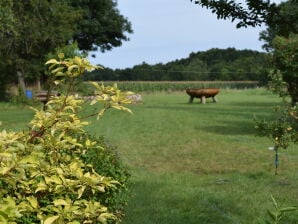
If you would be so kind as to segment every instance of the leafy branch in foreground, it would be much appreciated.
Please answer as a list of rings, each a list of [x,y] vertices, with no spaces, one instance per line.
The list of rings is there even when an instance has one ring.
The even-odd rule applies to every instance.
[[[236,1],[232,0],[191,0],[191,1],[204,7],[211,10],[212,12],[216,14],[218,19],[231,19],[232,21],[237,20],[237,28],[251,26],[253,27],[262,25],[263,23],[267,23],[273,19],[277,14],[279,10],[275,3],[271,3],[270,1],[256,0],[246,0],[244,4],[243,2],[240,3]]]
[[[89,137],[84,128],[89,123],[83,121],[78,115],[84,101],[71,93],[76,78],[82,75],[85,71],[98,68],[97,66],[93,66],[85,59],[78,57],[64,59],[64,54],[59,54],[59,60],[51,59],[47,63],[51,75],[60,79],[53,81],[58,85],[63,82],[67,84],[66,94],[51,98],[45,111],[34,109],[35,115],[29,124],[29,129],[21,132],[10,132],[4,131],[0,132],[0,223],[34,223],[53,224],[106,223],[115,223],[120,221],[120,216],[110,209],[107,197],[102,197],[110,189],[116,189],[121,187],[122,182],[97,172],[93,164],[87,163],[85,156],[89,150],[103,150],[99,142]],[[104,110],[97,114],[102,115],[108,108],[131,111],[121,105],[131,103],[123,96],[127,95],[121,92],[117,87],[106,87],[102,85],[92,104],[97,103],[104,103]]]
[[[270,219],[263,220],[265,221],[261,223],[270,224],[279,224],[282,219],[287,213],[292,212],[298,211],[298,206],[282,207],[280,207],[274,197],[271,194],[271,198],[274,205],[274,211],[270,210],[267,211],[269,218]]]

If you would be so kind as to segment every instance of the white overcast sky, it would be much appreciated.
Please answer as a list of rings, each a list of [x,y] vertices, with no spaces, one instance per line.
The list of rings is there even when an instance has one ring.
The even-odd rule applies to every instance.
[[[217,20],[216,15],[209,10],[193,3],[188,0],[118,0],[118,8],[121,14],[126,17],[131,22],[134,33],[128,35],[131,41],[123,42],[122,46],[113,49],[104,53],[96,52],[96,58],[88,57],[92,64],[101,64],[105,67],[114,68],[127,68],[145,62],[149,64],[164,63],[178,59],[185,58],[192,52],[204,51],[213,48],[219,48],[224,49],[229,47],[233,47],[237,49],[249,49],[261,51],[262,42],[258,40],[259,36],[259,32],[265,29],[264,27],[248,28],[237,29],[236,24],[228,20]]]

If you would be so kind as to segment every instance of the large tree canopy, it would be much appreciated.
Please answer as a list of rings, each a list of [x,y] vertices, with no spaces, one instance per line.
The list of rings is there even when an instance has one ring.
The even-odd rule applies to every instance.
[[[231,19],[232,21],[237,20],[237,28],[251,26],[255,27],[268,22],[272,20],[277,14],[279,10],[276,4],[269,1],[271,0],[245,0],[245,3],[232,0],[191,0],[191,1],[204,7],[212,10],[212,12],[216,14],[218,19]]]
[[[127,34],[132,32],[130,22],[119,13],[116,2],[112,0],[64,0],[60,1],[42,0],[31,0],[27,1],[11,0],[4,0],[0,2],[0,53],[1,61],[5,62],[5,66],[10,65],[19,77],[30,77],[35,78],[39,76],[45,57],[49,52],[53,52],[55,48],[64,46],[76,41],[80,50],[87,51],[99,48],[104,51],[121,45],[123,41],[128,40]],[[7,76],[12,74],[5,74]]]
[[[40,76],[45,58],[45,55],[57,47],[65,44],[72,37],[76,21],[81,17],[80,12],[75,10],[64,1],[60,1],[56,2],[45,0],[17,1],[15,0],[5,0],[7,4],[5,7],[7,11],[6,15],[10,18],[8,27],[1,23],[0,32],[0,38],[1,44],[0,49],[1,55],[1,59],[5,64],[5,76],[14,76],[17,74],[20,86],[24,92],[25,90],[25,86],[24,77],[34,79]],[[4,18],[5,14],[1,14],[1,20]],[[9,71],[15,71],[11,75]],[[6,27],[3,31],[2,27]],[[10,70],[6,69],[10,66]]]
[[[129,40],[126,34],[128,33],[132,33],[131,25],[129,21],[119,13],[116,2],[112,0],[72,0],[72,5],[77,9],[81,9],[83,13],[83,17],[78,23],[78,28],[76,32],[73,37],[74,40],[78,42],[78,45],[81,50],[96,50],[99,48],[103,51],[113,49],[111,48],[121,46],[122,42]]]
[[[273,17],[271,21],[266,22],[267,28],[266,30],[261,32],[260,35],[260,40],[264,41],[265,43],[263,46],[264,49],[268,51],[272,51],[273,49],[273,39],[277,36],[281,36],[287,38],[292,34],[297,34],[298,32],[298,1],[296,0],[288,0],[290,1],[283,2],[277,7],[279,7],[279,11],[278,16]]]
[[[70,41],[77,41],[80,50],[95,50],[99,47],[102,50],[108,50],[121,45],[123,41],[129,40],[126,33],[132,33],[131,24],[125,17],[121,15],[117,8],[117,3],[112,0],[78,0],[60,1],[40,0],[28,1],[4,0],[0,2],[0,37],[2,42],[5,41],[15,42],[16,44],[23,45],[23,42],[16,38],[20,37],[22,40],[24,36],[30,36],[32,41],[42,45],[38,37],[43,36],[42,41],[50,41],[46,44],[53,44],[50,39],[55,39],[55,45],[67,44]],[[49,47],[47,45],[42,47]],[[15,33],[12,32],[14,29]]]

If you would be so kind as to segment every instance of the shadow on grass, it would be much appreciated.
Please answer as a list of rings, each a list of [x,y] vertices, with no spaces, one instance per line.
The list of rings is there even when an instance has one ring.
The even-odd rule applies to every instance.
[[[125,212],[126,215],[122,224],[140,223],[145,224],[227,224],[246,224],[257,223],[267,216],[266,210],[274,208],[270,198],[270,193],[272,193],[272,187],[278,192],[290,187],[282,185],[267,187],[271,183],[276,182],[276,179],[266,172],[260,171],[241,174],[237,173],[225,176],[201,176],[197,179],[193,176],[185,176],[155,175],[143,176],[139,179],[131,186],[132,196],[128,203],[129,205]],[[297,221],[295,213],[283,218],[284,223],[294,224]]]
[[[281,103],[279,102],[273,103],[275,102],[256,102],[248,101],[246,102],[233,102],[231,105],[238,107],[247,107],[264,108],[272,108],[272,109],[279,105],[281,105]]]
[[[150,105],[141,109],[148,110],[152,110],[152,112],[161,111],[169,111],[165,113],[169,116],[176,113],[180,112],[180,117],[185,117],[182,119],[188,127],[192,127],[197,130],[223,135],[254,135],[256,134],[254,117],[258,120],[263,119],[268,119],[269,121],[272,115],[267,112],[270,111],[271,106],[272,105],[268,103],[265,107],[261,107],[262,104],[241,106],[235,106],[235,103],[231,106],[227,105],[221,105],[217,104],[209,105],[190,105],[187,103],[179,103],[175,104],[168,104],[163,106],[157,105],[159,106]]]
[[[187,189],[178,189],[174,187],[170,190],[171,186],[167,186],[161,183],[160,184],[147,181],[139,181],[134,184],[132,191],[138,193],[133,195],[129,203],[129,208],[126,212],[126,217],[123,222],[125,224],[137,223],[148,224],[180,224],[184,223],[191,224],[205,223],[226,224],[240,223],[232,219],[234,218],[230,216],[231,210],[237,210],[225,199],[217,198],[210,194],[211,193],[201,191],[200,188],[194,189],[187,191]]]
[[[256,129],[254,129],[253,123],[249,122],[235,122],[235,121],[230,123],[226,122],[225,124],[219,125],[214,125],[202,127],[198,127],[195,129],[199,130],[206,131],[206,132],[218,134],[223,135],[256,135]]]
[[[228,104],[212,103],[212,102],[204,104],[198,103],[194,103],[192,104],[180,102],[178,103],[172,103],[164,104],[162,107],[159,103],[159,105],[143,105],[145,106],[141,108],[143,109],[151,109],[172,110],[176,111],[177,110],[191,111],[195,111],[199,113],[202,112],[206,112],[214,114],[222,115],[227,114],[231,115],[232,114],[248,115],[249,114],[252,116],[255,112],[261,113],[263,112],[267,114],[271,111],[273,112],[273,110],[277,104],[269,103],[260,103],[256,102],[256,103],[251,102],[239,103],[239,102]]]

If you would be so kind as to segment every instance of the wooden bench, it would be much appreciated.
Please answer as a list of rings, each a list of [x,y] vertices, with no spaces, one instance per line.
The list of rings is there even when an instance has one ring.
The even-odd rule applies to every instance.
[[[45,110],[46,104],[49,100],[51,97],[55,96],[59,96],[60,94],[56,91],[51,91],[50,95],[48,95],[49,92],[45,90],[43,91],[36,91],[34,94],[34,99],[43,103],[44,105],[43,107]]]

